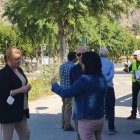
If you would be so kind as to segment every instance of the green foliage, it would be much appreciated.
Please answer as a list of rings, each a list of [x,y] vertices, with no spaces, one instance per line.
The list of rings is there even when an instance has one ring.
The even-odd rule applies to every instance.
[[[6,45],[7,45],[7,49],[9,47],[16,46],[17,36],[16,32],[14,31],[12,27],[4,26],[5,25],[0,25],[0,50],[1,52],[5,52],[6,48]],[[6,44],[6,40],[7,40],[7,44]]]
[[[111,60],[112,59],[119,59],[121,55],[122,56],[127,55],[125,56],[130,57],[132,53],[137,47],[138,46],[136,42],[137,42],[134,36],[128,31],[122,27],[116,24],[111,22],[107,19],[104,17],[102,20],[102,24],[98,24],[100,23],[95,19],[97,18],[89,17],[84,17],[86,18],[81,18],[77,19],[77,21],[81,28],[76,28],[75,32],[71,35],[68,41],[70,50],[74,50],[77,49],[77,45],[78,47],[80,46],[82,41],[81,40],[82,37],[87,37],[88,39],[88,44],[91,50],[93,49],[98,52],[100,48],[100,47],[105,46],[107,47],[110,53]],[[76,46],[74,45],[77,44]]]
[[[58,72],[59,68],[59,64],[54,64],[56,65],[43,66],[45,67],[41,68],[39,76],[35,78],[31,78],[30,77],[29,82],[32,86],[32,88],[30,92],[29,93],[29,100],[32,100],[37,99],[41,97],[47,96],[52,94],[51,89],[51,79],[54,75],[58,77],[59,77]]]
[[[131,56],[133,51],[135,50],[136,46],[136,40],[131,34],[131,33],[126,30],[118,25],[107,22],[102,25],[102,46],[107,46],[109,51],[110,51],[110,57],[112,57],[112,59],[118,59],[122,56],[126,55],[130,57]]]
[[[5,9],[5,14],[13,24],[17,24],[22,36],[30,42],[23,50],[28,50],[29,56],[31,49],[27,49],[32,43],[32,48],[38,48],[38,46],[46,44],[47,48],[46,52],[54,52],[58,54],[60,50],[62,62],[63,61],[66,47],[66,43],[65,40],[68,40],[69,48],[74,49],[81,44],[81,37],[88,37],[90,47],[98,51],[99,47],[106,45],[112,52],[114,52],[117,58],[123,54],[124,48],[130,48],[129,53],[134,50],[129,46],[135,47],[135,41],[129,34],[125,34],[123,30],[123,34],[121,31],[115,24],[113,27],[112,23],[106,22],[111,26],[101,24],[104,24],[104,17],[113,20],[119,18],[123,14],[127,14],[130,8],[134,7],[138,5],[138,0],[118,0],[120,1],[112,0],[64,0],[66,1],[58,0],[13,0],[7,3]],[[115,47],[116,48],[122,51],[122,52],[115,51]],[[104,28],[102,30],[100,29],[101,25]],[[58,40],[60,41],[60,45],[58,45]],[[102,37],[99,36],[102,34]],[[86,18],[86,22],[84,21]]]
[[[27,40],[30,40],[30,42],[34,48],[38,47],[40,45],[45,45],[42,43],[46,43],[44,41],[44,37],[46,41],[46,39],[50,34],[55,37],[56,32],[58,32],[57,28],[55,23],[50,23],[50,19],[44,18],[37,18],[38,15],[34,15],[36,11],[34,11],[36,7],[34,4],[37,4],[38,7],[41,3],[39,5],[39,1],[36,1],[36,2],[32,0],[31,1],[25,0],[26,1],[16,0],[12,0],[14,1],[7,2],[5,7],[5,11],[4,15],[8,15],[9,20],[14,24],[17,24],[23,38]]]
[[[138,22],[137,24],[133,24],[132,31],[133,31],[135,35],[139,35],[140,33],[140,23]]]
[[[91,0],[91,6],[90,4],[91,12],[92,14],[96,15],[97,18],[98,16],[99,21],[101,16],[105,16],[111,19],[113,19],[117,17],[120,17],[120,15],[125,14],[127,14],[130,9],[130,8],[135,7],[138,5],[138,0],[116,0],[118,1],[114,0]]]
[[[138,47],[136,48],[139,49],[140,49],[140,38],[139,40],[138,38],[136,43]]]

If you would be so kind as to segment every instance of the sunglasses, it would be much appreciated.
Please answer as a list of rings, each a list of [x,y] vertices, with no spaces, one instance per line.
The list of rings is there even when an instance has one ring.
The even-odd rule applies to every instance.
[[[79,58],[82,54],[83,53],[77,53],[77,55]]]

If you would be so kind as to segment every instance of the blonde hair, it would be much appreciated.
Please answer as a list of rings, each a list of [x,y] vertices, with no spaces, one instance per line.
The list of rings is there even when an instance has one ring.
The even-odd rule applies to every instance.
[[[6,58],[7,60],[11,60],[15,59],[23,57],[22,56],[22,54],[20,50],[16,48],[9,48],[6,52]]]

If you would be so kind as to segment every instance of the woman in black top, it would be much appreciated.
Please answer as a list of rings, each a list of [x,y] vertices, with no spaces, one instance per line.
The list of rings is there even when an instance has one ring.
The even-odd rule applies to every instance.
[[[7,62],[4,68],[0,70],[0,81],[1,79],[0,86],[0,119],[2,136],[2,140],[12,140],[14,128],[18,134],[19,140],[29,140],[30,135],[27,120],[28,117],[29,119],[28,99],[27,94],[28,96],[28,92],[31,88],[31,85],[27,84],[27,79],[23,71],[20,67],[21,59],[22,56],[21,51],[15,48],[11,48],[7,50],[6,55]]]

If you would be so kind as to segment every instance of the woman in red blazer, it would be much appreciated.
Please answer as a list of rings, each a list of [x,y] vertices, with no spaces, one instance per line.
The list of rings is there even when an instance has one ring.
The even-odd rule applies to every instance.
[[[11,48],[7,50],[6,55],[7,60],[6,64],[4,68],[0,70],[0,116],[1,130],[2,136],[2,140],[11,140],[13,136],[14,128],[18,134],[19,140],[29,140],[30,138],[30,134],[27,121],[27,118],[29,118],[28,98],[28,92],[31,88],[31,85],[27,84],[27,79],[23,71],[20,67],[20,65],[22,56],[21,51],[15,48]]]

